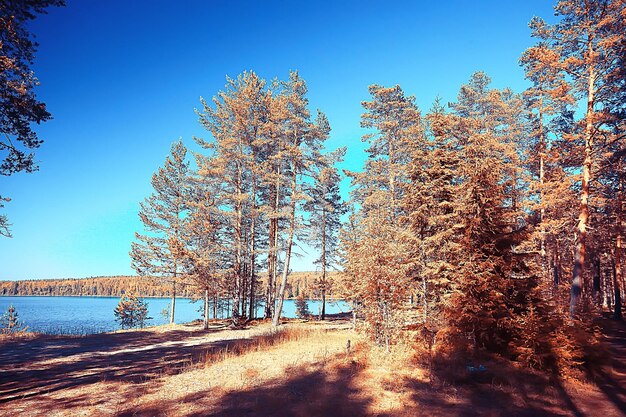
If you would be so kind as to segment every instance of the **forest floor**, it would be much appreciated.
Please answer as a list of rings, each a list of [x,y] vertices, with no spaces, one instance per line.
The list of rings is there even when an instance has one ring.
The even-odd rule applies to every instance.
[[[611,362],[587,376],[587,382],[565,381],[505,363],[487,363],[487,371],[477,376],[467,375],[454,384],[430,381],[427,373],[413,358],[410,349],[396,349],[389,353],[369,345],[351,330],[349,321],[339,318],[323,322],[291,322],[276,332],[267,321],[256,323],[243,330],[232,330],[217,322],[206,332],[199,325],[176,325],[79,337],[59,336],[37,336],[0,342],[0,415],[51,416],[265,416],[540,416],[609,417],[626,415],[626,324],[603,320],[607,350]]]

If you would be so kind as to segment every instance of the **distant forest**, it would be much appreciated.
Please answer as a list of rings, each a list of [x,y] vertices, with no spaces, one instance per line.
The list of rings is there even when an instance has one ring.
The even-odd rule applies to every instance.
[[[0,281],[0,296],[109,296],[118,297],[131,291],[142,297],[171,297],[171,286],[168,281],[152,277],[124,276],[109,276],[107,277],[94,277],[78,279],[26,280],[18,281]],[[315,284],[318,274],[314,272],[296,272],[290,274],[287,286],[287,297],[292,298],[302,296],[306,298],[320,298]],[[194,286],[188,285],[177,290],[177,296],[193,298],[198,296],[198,290]],[[339,274],[331,274],[331,280],[339,281]],[[332,286],[328,292],[332,298]]]

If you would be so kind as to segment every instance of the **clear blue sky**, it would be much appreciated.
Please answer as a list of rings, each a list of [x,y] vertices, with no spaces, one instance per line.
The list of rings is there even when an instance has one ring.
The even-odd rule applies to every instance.
[[[0,178],[0,194],[13,198],[4,211],[12,223],[13,239],[0,238],[0,279],[30,279],[132,274],[128,253],[134,232],[141,229],[137,204],[151,192],[150,176],[163,162],[172,141],[180,137],[195,151],[192,136],[210,137],[199,125],[194,110],[201,96],[209,98],[224,86],[226,74],[234,77],[244,70],[253,70],[265,78],[286,78],[290,69],[297,69],[308,83],[311,106],[327,113],[332,129],[329,147],[349,146],[345,168],[360,169],[364,159],[359,119],[368,84],[401,85],[406,92],[416,96],[421,109],[427,110],[438,94],[447,102],[455,99],[459,87],[477,70],[487,71],[497,87],[509,86],[520,92],[526,85],[518,60],[521,53],[533,43],[527,24],[535,14],[553,21],[552,2],[540,1],[333,1],[130,1],[97,1],[69,0],[66,7],[51,10],[30,25],[40,44],[34,69],[41,83],[37,91],[55,118],[36,129],[45,142],[37,152],[40,172]],[[313,270],[309,255],[295,262],[294,270]]]

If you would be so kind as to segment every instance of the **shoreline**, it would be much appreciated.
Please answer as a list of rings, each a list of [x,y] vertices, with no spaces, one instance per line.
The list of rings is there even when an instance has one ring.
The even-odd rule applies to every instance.
[[[10,295],[0,294],[0,298],[11,297],[40,297],[44,298],[57,297],[85,298],[119,298],[123,295],[39,295],[35,294],[29,295]],[[162,299],[171,299],[171,296],[140,296],[137,298]],[[326,297],[327,302],[347,301],[341,298],[332,298]],[[321,301],[321,298],[306,298],[305,301]],[[177,300],[186,299],[190,300],[194,300],[193,298],[189,297],[176,297]],[[297,300],[299,297],[285,297],[285,300]],[[222,298],[219,300],[228,300],[230,299]],[[201,300],[204,298],[198,298],[196,300]]]

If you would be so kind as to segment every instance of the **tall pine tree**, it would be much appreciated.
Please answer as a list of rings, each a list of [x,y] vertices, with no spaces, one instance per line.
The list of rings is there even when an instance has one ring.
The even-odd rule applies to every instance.
[[[625,50],[624,37],[626,33],[625,16],[626,3],[622,0],[582,0],[572,1],[560,0],[555,7],[556,13],[561,18],[557,24],[550,25],[541,19],[535,17],[531,23],[533,35],[539,39],[546,53],[533,59],[540,60],[543,67],[551,68],[550,72],[556,75],[563,74],[574,96],[583,102],[584,112],[569,136],[570,141],[577,149],[581,172],[580,181],[580,202],[576,232],[576,244],[573,263],[570,307],[571,315],[578,311],[579,300],[584,287],[586,259],[587,237],[590,221],[590,210],[591,185],[596,176],[595,169],[601,161],[601,150],[606,144],[606,130],[622,117],[615,112],[614,97],[616,89],[623,84],[623,74],[620,63]]]
[[[310,214],[307,239],[319,254],[314,263],[320,267],[321,275],[318,285],[322,300],[321,313],[321,319],[325,320],[326,293],[329,285],[327,275],[328,270],[338,263],[337,251],[339,230],[341,226],[341,216],[346,213],[346,206],[341,200],[339,189],[341,179],[337,169],[332,165],[334,161],[328,166],[324,167],[316,173],[314,180],[308,191],[309,201],[305,202],[304,209]],[[345,154],[345,149],[341,149],[340,154]]]
[[[135,233],[136,241],[132,243],[130,254],[132,261],[132,267],[141,275],[157,276],[171,284],[171,300],[170,323],[175,323],[175,312],[177,284],[181,283],[185,272],[184,253],[183,222],[188,210],[189,198],[188,187],[189,163],[186,159],[187,150],[182,141],[178,140],[172,144],[170,155],[166,157],[165,163],[152,177],[151,182],[154,192],[141,203],[139,217],[145,229],[145,233]]]

